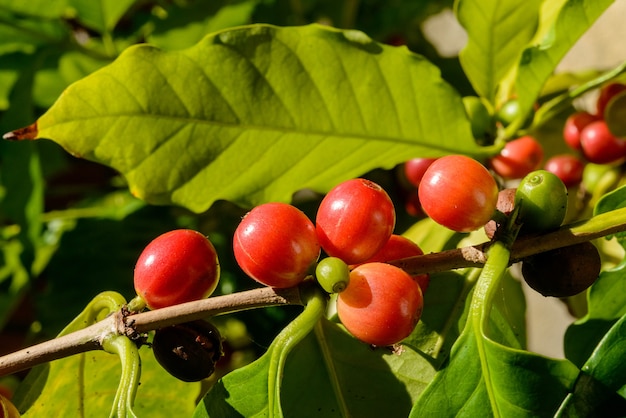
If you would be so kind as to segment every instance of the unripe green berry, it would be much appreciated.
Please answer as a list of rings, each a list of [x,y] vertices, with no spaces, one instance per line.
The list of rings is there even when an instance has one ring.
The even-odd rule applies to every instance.
[[[528,232],[540,232],[547,231],[558,228],[564,220],[567,211],[568,199],[568,194],[567,189],[563,182],[554,174],[545,170],[537,170],[530,173],[522,179],[516,191],[515,198],[515,207],[519,207],[518,219],[522,224],[522,230]]]
[[[315,274],[318,282],[327,293],[339,293],[346,289],[349,283],[350,271],[348,265],[338,257],[328,257],[321,260],[317,265]]]

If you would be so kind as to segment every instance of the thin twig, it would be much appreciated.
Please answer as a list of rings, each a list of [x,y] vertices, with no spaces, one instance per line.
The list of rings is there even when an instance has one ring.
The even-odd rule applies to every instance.
[[[517,239],[512,248],[511,255],[512,262],[517,262],[529,256],[555,249],[564,247],[626,231],[626,208],[622,208],[613,211],[598,215],[590,219],[570,224],[547,234],[523,236]],[[413,275],[417,274],[434,273],[469,267],[480,267],[486,262],[489,242],[473,246],[460,248],[393,261],[389,263],[398,266]]]
[[[186,322],[211,316],[256,308],[280,305],[301,304],[299,288],[279,289],[265,287],[222,296],[218,296],[165,308],[132,315],[120,311],[86,328],[18,351],[4,356],[0,357],[0,376],[11,374],[37,365],[83,352],[102,349],[102,342],[105,337],[113,334],[124,335],[134,338],[148,331],[179,323]]]

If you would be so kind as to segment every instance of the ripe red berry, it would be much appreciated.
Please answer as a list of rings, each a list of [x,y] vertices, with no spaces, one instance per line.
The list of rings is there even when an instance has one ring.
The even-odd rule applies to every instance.
[[[408,336],[414,329],[420,318],[423,307],[423,297],[419,286],[403,269],[384,263],[368,263],[359,266],[351,272],[349,285],[337,298],[337,310],[339,318],[350,333],[363,342],[378,346],[388,346],[399,342]]]
[[[460,155],[449,155],[438,159],[427,170],[418,189],[419,199],[426,214],[439,224],[458,232],[471,232],[481,227],[489,221],[495,210],[498,197],[498,188],[494,179],[486,168],[474,159]]]
[[[582,180],[585,163],[580,159],[574,155],[568,154],[560,154],[552,157],[547,161],[544,167],[545,170],[551,172],[561,179],[567,188],[578,185]]]
[[[387,262],[415,256],[423,255],[423,252],[417,244],[404,236],[393,234],[382,249],[364,263],[381,262]],[[422,292],[425,292],[429,284],[430,279],[428,274],[419,274],[411,276],[419,284]]]
[[[204,298],[210,295],[217,287],[220,271],[216,250],[206,236],[196,231],[185,229],[171,231],[161,235],[148,244],[140,255],[134,270],[134,286],[137,294],[143,298],[149,308],[156,309]]]
[[[538,168],[543,160],[543,149],[540,143],[534,138],[530,136],[523,136],[507,143],[498,155],[492,158],[490,162],[492,168],[497,174],[506,179],[519,179]]]
[[[314,225],[304,213],[295,207],[284,203],[266,203],[256,207],[246,214],[236,229],[233,240],[233,248],[235,257],[238,264],[244,272],[258,282],[271,287],[284,288],[294,286],[303,280],[315,264],[320,254],[320,248],[316,235]]]
[[[602,118],[606,109],[607,105],[612,98],[618,94],[626,90],[626,84],[618,83],[614,82],[606,85],[601,88],[596,104],[597,110],[597,115]]]
[[[580,136],[582,149],[584,157],[590,162],[598,164],[604,164],[616,162],[626,157],[626,141],[613,135],[608,126],[604,120],[600,120],[591,123],[583,129]]]
[[[581,150],[580,135],[584,128],[591,123],[602,119],[598,116],[584,111],[579,111],[569,116],[566,120],[563,131],[563,137],[566,144],[573,150]]]
[[[418,187],[424,174],[426,170],[437,158],[414,158],[409,160],[404,163],[404,172],[407,179],[413,186]]]
[[[320,204],[316,218],[316,230],[318,239],[322,247],[328,255],[342,259],[346,264],[355,264],[363,262],[373,255],[383,247],[391,235],[395,225],[395,211],[393,203],[388,195],[377,183],[364,179],[353,179],[342,183],[331,190],[324,198]]]

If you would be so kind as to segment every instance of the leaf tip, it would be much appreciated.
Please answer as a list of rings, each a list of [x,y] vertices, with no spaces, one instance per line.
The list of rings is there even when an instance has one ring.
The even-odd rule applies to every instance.
[[[37,138],[38,132],[37,122],[33,123],[33,124],[4,134],[2,138],[5,140],[13,141],[26,140],[33,140]]]

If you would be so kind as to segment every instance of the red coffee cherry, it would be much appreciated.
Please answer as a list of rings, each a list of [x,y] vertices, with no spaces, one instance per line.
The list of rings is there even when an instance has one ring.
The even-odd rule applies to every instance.
[[[393,203],[388,195],[377,183],[364,179],[353,179],[342,183],[335,187],[326,195],[320,204],[316,218],[316,230],[318,239],[322,247],[328,255],[342,259],[346,264],[355,264],[363,262],[380,250],[385,244],[391,235],[395,226],[395,211]]]
[[[579,184],[582,180],[585,163],[580,159],[574,155],[568,154],[562,154],[551,157],[546,163],[544,167],[545,170],[551,172],[561,179],[567,188],[573,187]]]
[[[586,159],[590,162],[598,164],[606,164],[619,161],[626,157],[626,141],[613,135],[608,126],[604,120],[600,120],[591,123],[582,130],[580,137],[583,154]]]
[[[423,252],[417,244],[404,236],[393,234],[382,249],[364,263],[381,262],[387,262],[416,256],[423,255]],[[430,278],[428,274],[419,274],[411,276],[420,286],[423,294],[428,287]],[[357,266],[351,266],[354,268]]]
[[[220,272],[218,259],[216,251],[211,242],[201,233],[187,229],[180,229],[171,231],[161,235],[148,244],[140,255],[134,270],[134,286],[137,294],[143,298],[149,308],[156,309],[204,298],[210,295],[215,289],[218,283]]]
[[[474,159],[460,155],[449,155],[438,159],[427,170],[418,189],[419,199],[426,214],[439,224],[458,232],[471,232],[481,227],[489,221],[495,210],[498,197],[498,188],[494,179],[486,168]]]
[[[320,246],[317,239],[314,225],[304,213],[295,207],[284,203],[267,203],[256,207],[246,214],[236,229],[233,240],[233,248],[235,257],[238,264],[244,272],[258,282],[271,287],[282,288],[294,286],[301,282],[314,266],[320,254]]]
[[[579,111],[569,116],[566,120],[563,131],[563,137],[566,144],[572,149],[577,151],[581,150],[580,135],[584,128],[591,123],[602,119],[598,116],[584,111]]]
[[[497,174],[506,179],[519,179],[538,168],[543,160],[543,149],[540,143],[534,138],[530,136],[524,136],[507,143],[500,153],[500,154],[492,158],[490,162],[492,168]]]
[[[351,272],[349,285],[337,298],[337,310],[339,318],[350,333],[363,342],[377,346],[386,346],[396,344],[408,336],[414,329],[420,318],[423,307],[423,298],[419,285],[406,272],[399,268],[386,263],[368,263],[359,266]]]

